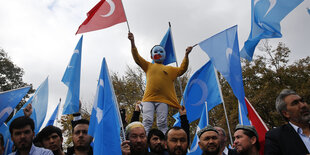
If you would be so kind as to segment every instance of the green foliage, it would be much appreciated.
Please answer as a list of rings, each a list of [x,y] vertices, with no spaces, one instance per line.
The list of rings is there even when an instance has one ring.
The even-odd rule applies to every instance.
[[[22,81],[22,77],[24,73],[22,69],[14,64],[7,55],[7,53],[2,49],[0,49],[0,87],[1,91],[4,91],[19,88],[27,85]]]
[[[283,43],[279,43],[276,49],[272,49],[267,40],[259,49],[263,51],[267,56],[263,55],[259,55],[250,62],[246,61],[242,61],[242,67],[244,86],[246,96],[266,124],[270,128],[279,126],[285,122],[276,111],[275,108],[275,100],[282,89],[287,88],[294,90],[309,101],[310,93],[309,87],[310,85],[310,57],[303,58],[289,65],[289,55],[291,51]],[[232,133],[233,133],[234,129],[238,122],[238,115],[237,100],[233,94],[231,89],[227,82],[221,77],[220,81],[222,88],[223,95],[228,117]],[[210,121],[212,125],[220,126],[227,130],[227,126],[223,112],[223,107],[221,104],[210,111]]]
[[[19,88],[31,85],[31,88],[28,93],[17,106],[16,109],[19,110],[22,106],[22,105],[26,103],[26,98],[29,98],[29,94],[35,93],[34,92],[35,90],[33,89],[31,84],[24,83],[22,78],[24,74],[24,73],[23,69],[15,65],[8,56],[8,55],[4,50],[0,48],[0,92]],[[11,116],[7,119],[9,120],[12,116]]]
[[[145,87],[145,81],[144,72],[139,68],[132,69],[132,68],[127,67],[127,69],[124,76],[120,76],[116,73],[112,73],[112,77],[111,77],[116,96],[121,108],[125,109],[126,113],[126,121],[129,122],[132,116],[135,107],[135,103],[142,100],[143,95]]]

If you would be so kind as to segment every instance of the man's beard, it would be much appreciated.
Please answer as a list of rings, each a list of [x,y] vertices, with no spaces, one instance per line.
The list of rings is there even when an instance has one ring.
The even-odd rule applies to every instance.
[[[245,150],[245,151],[238,152],[238,155],[246,155],[250,154],[250,151],[249,150]]]
[[[16,148],[19,150],[30,150],[32,146],[32,142],[27,142],[27,140],[23,140],[24,144],[18,145],[20,146]],[[30,143],[30,144],[29,145],[29,143]]]
[[[300,117],[293,117],[289,120],[303,124],[309,123],[308,124],[310,123],[310,114],[304,114],[303,116],[303,113],[307,112],[310,110],[305,110],[303,109],[300,114]]]
[[[213,152],[207,150],[202,152],[204,153],[202,154],[207,155],[217,155],[219,153],[220,147],[218,147],[215,151],[211,151]]]
[[[150,148],[151,152],[158,153],[163,153],[164,152],[164,148],[161,144],[157,144],[154,148]]]
[[[173,150],[173,152],[170,152],[170,149],[168,148],[169,155],[175,155],[175,153],[178,149],[179,150],[182,152],[182,155],[186,155],[187,151],[185,149],[185,151],[181,148],[183,147],[178,146],[180,147],[175,147]]]
[[[302,115],[301,118],[302,122],[307,123],[309,123],[310,119],[310,114],[305,114],[307,115]],[[309,112],[309,110],[303,110],[302,113],[305,112]]]
[[[141,143],[136,143],[138,144],[132,145],[129,146],[133,149],[131,149],[131,154],[142,154],[146,152],[147,152],[147,147],[145,146]],[[140,146],[140,148],[137,147]]]
[[[81,151],[89,150],[90,146],[88,145],[89,146],[81,145],[79,146],[75,146],[75,149]]]

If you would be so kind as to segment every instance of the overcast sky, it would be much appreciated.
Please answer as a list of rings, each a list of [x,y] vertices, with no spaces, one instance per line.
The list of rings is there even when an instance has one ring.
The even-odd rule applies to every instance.
[[[49,75],[49,113],[55,108],[60,97],[65,102],[67,87],[60,81],[73,53],[75,47],[81,35],[74,35],[79,26],[86,18],[86,13],[100,0],[0,0],[0,47],[4,49],[16,65],[24,69],[25,74],[23,80],[34,85],[35,90]],[[134,33],[137,47],[143,57],[150,61],[149,52],[152,46],[159,43],[168,29],[168,22],[171,22],[174,41],[178,62],[182,61],[186,47],[200,42],[225,29],[238,24],[239,45],[241,49],[250,32],[250,0],[193,0],[189,1],[181,0],[122,0],[131,31]],[[137,67],[131,55],[130,43],[127,37],[128,30],[125,22],[109,28],[84,34],[82,53],[82,63],[80,99],[85,102],[93,103],[102,58],[105,57],[110,71],[117,72],[122,76],[127,66]],[[292,50],[290,59],[293,61],[310,55],[310,16],[307,12],[306,8],[310,7],[310,0],[305,0],[281,22],[283,38],[270,40],[272,45],[276,47],[278,42],[283,42]],[[193,73],[208,60],[208,56],[197,46],[190,55],[190,67]],[[258,49],[254,55],[259,54]]]

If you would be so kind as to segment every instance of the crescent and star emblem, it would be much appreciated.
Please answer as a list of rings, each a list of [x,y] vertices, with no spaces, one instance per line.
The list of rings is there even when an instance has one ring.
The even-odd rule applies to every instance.
[[[8,116],[13,110],[12,107],[7,107],[3,109],[0,113],[0,118],[2,118],[7,112]]]
[[[197,79],[193,80],[190,84],[190,87],[195,84],[199,86],[201,88],[202,94],[201,98],[200,99],[197,103],[193,104],[190,105],[195,106],[197,106],[203,104],[207,97],[208,93],[208,88],[205,82],[199,79]]]
[[[107,14],[103,15],[100,16],[104,17],[108,17],[114,13],[115,9],[115,5],[113,1],[111,0],[106,0],[106,1],[109,5],[110,6],[110,10]]]
[[[275,6],[277,2],[277,0],[269,0],[270,4],[268,9],[264,16],[265,18],[266,16]]]

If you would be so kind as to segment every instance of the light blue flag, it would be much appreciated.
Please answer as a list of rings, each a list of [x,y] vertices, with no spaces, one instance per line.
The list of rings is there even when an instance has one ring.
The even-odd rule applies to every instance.
[[[101,154],[103,153],[113,155],[121,155],[121,150],[120,143],[121,145],[120,132],[120,128],[121,128],[120,124],[117,109],[118,111],[116,98],[113,90],[113,86],[110,79],[106,62],[104,57],[102,63],[101,70],[98,83],[97,88],[94,104],[91,115],[89,129],[88,134],[94,137],[93,145],[94,144],[93,148],[94,154]]]
[[[17,117],[24,116],[23,110],[28,104],[32,104],[32,107],[33,111],[30,117],[31,118],[34,120],[35,126],[35,133],[36,135],[39,131],[45,119],[47,111],[48,103],[48,76],[43,83],[39,86],[34,94],[23,106],[13,117],[7,124],[8,124],[8,127],[12,121],[13,120],[17,118]]]
[[[68,90],[66,100],[64,104],[63,110],[63,114],[71,114],[79,112],[79,105],[80,85],[80,81],[81,65],[82,45],[83,36],[82,35],[74,51],[69,64],[67,67],[62,79],[62,81],[67,87],[68,85]]]
[[[50,118],[46,125],[46,126],[53,125],[55,120],[56,120],[57,116],[60,103],[61,102],[59,102],[53,113]]]
[[[6,155],[12,153],[12,149],[14,145],[13,141],[9,138],[9,140],[8,138],[5,144],[5,146],[4,155]]]
[[[216,69],[220,72],[230,85],[235,95],[241,104],[244,108],[245,115],[247,112],[246,105],[244,99],[245,95],[244,91],[242,73],[239,52],[238,38],[237,31],[237,25],[236,25],[217,34],[199,43],[199,47],[207,53]]]
[[[0,131],[2,132],[0,132],[3,136],[4,142],[5,151],[4,149],[4,155],[6,155],[12,152],[12,148],[13,144],[12,146],[13,141],[12,143],[10,134],[9,130],[9,127],[4,123],[3,122],[0,126]]]
[[[282,38],[280,23],[284,17],[300,4],[304,0],[251,0],[251,31],[247,41],[245,43],[243,48],[240,53],[241,57],[242,57],[250,61],[252,60],[253,54],[255,50],[256,45],[258,44],[261,39],[270,38]]]
[[[176,126],[181,127],[181,123],[180,116],[179,112],[177,113],[172,116],[175,120],[175,122],[173,126]],[[183,103],[181,100],[181,105],[183,105]]]
[[[175,62],[176,62],[176,58],[175,53],[173,42],[171,31],[171,30],[170,26],[167,32],[164,37],[160,43],[161,46],[165,49],[166,53],[166,57],[163,63],[165,65]]]
[[[0,93],[0,124],[4,123],[13,110],[27,93],[31,87],[32,86],[27,86],[25,87],[24,87],[12,90],[1,92]]]
[[[244,107],[239,104],[241,103],[238,103],[238,110],[239,116],[238,114],[239,124],[246,125],[251,125],[251,124],[247,116],[247,114],[246,114],[244,109],[242,108]]]
[[[204,104],[200,119],[199,123],[196,129],[196,133],[194,137],[194,139],[191,146],[190,151],[186,154],[189,155],[201,155],[203,153],[198,144],[199,140],[197,133],[197,132],[205,127],[209,124],[208,111],[211,109],[208,109],[208,107],[207,103],[205,104]]]
[[[187,118],[189,122],[190,123],[200,118],[202,111],[205,102],[208,102],[209,110],[210,110],[222,102],[221,94],[220,93],[218,84],[215,71],[211,61],[209,61],[204,65],[192,75],[187,84],[185,90],[183,94],[183,99],[181,104],[183,105],[183,101],[185,102],[185,106],[187,113]],[[177,113],[177,114],[172,117],[177,118],[177,120],[174,126],[180,126],[179,113]]]

